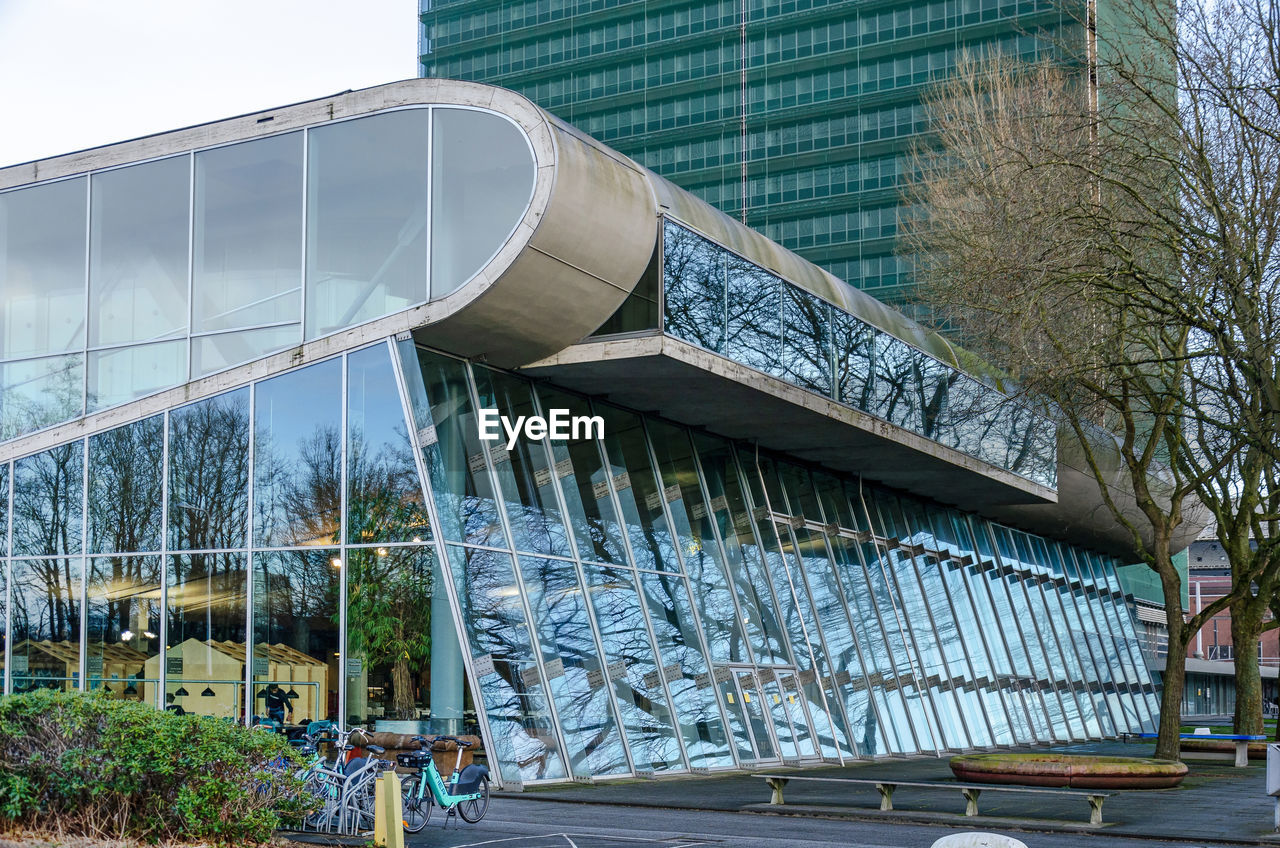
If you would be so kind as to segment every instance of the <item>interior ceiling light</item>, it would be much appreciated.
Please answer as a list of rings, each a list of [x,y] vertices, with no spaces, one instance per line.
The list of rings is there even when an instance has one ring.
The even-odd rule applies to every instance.
[[[181,686],[173,693],[175,697],[187,697],[190,693],[183,687]]]
[[[204,697],[214,697],[216,694],[212,688],[207,686],[202,692],[201,695]]]

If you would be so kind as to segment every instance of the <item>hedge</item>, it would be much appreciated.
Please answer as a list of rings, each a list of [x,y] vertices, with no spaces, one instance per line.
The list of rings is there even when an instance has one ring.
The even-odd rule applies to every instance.
[[[105,839],[176,840],[204,841],[224,845],[267,842],[276,828],[296,822],[313,804],[294,774],[299,760],[282,737],[212,718],[161,711],[140,703],[81,693],[42,690],[0,698],[0,830],[26,829]]]

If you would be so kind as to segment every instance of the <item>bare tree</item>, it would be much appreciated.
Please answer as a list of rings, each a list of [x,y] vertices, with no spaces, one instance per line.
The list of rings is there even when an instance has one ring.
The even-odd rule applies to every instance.
[[[1133,0],[1099,37],[1098,60],[1089,74],[1051,63],[1028,64],[1001,57],[961,60],[955,78],[940,85],[930,107],[938,143],[918,156],[910,192],[924,213],[909,225],[905,248],[917,258],[926,298],[977,352],[1005,369],[1075,437],[1109,511],[1162,583],[1170,642],[1156,755],[1176,758],[1187,641],[1210,616],[1251,597],[1265,608],[1276,580],[1255,552],[1237,569],[1231,593],[1187,618],[1181,606],[1181,580],[1171,559],[1189,510],[1205,502],[1241,557],[1249,548],[1243,524],[1258,530],[1277,455],[1276,350],[1274,311],[1277,153],[1274,12],[1261,5],[1142,4]],[[1246,709],[1261,719],[1246,683]]]

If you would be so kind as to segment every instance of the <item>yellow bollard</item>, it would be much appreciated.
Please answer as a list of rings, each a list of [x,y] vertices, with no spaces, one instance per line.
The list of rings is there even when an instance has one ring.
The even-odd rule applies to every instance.
[[[389,848],[404,848],[403,813],[402,807],[401,782],[395,771],[387,771],[377,778],[375,790],[375,810],[374,843]]]

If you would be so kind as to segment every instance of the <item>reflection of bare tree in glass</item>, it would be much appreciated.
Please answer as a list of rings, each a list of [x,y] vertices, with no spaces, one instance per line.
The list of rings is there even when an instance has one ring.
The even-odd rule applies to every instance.
[[[352,543],[387,541],[407,541],[413,537],[424,538],[429,532],[429,525],[423,501],[422,491],[404,423],[396,423],[395,438],[376,446],[367,442],[360,428],[352,427],[348,439],[348,497],[347,512],[348,540]]]
[[[836,367],[835,372],[836,377],[835,398],[864,411],[871,411],[874,405],[874,394],[875,330],[863,322],[838,310],[833,310],[832,333]]]
[[[832,393],[831,330],[832,306],[815,296],[789,284],[783,284],[783,291],[783,363],[786,379],[806,389],[826,395]]]
[[[546,703],[539,679],[526,684],[521,670],[534,669],[532,650],[509,555],[474,549],[454,551],[455,581],[458,585],[462,620],[473,655],[488,655],[493,661],[494,673],[479,678],[483,699],[500,758],[512,762],[530,779],[562,777],[564,767],[558,760]]]
[[[521,570],[528,588],[535,629],[545,661],[561,660],[565,673],[549,680],[566,738],[572,770],[598,774],[615,772],[627,768],[620,737],[608,704],[608,689],[589,686],[585,670],[598,666],[598,657],[585,601],[573,565],[565,562],[521,557]]]
[[[270,547],[340,543],[341,485],[342,450],[340,426],[320,423],[309,434],[300,438],[292,451],[274,449],[270,433],[264,428],[259,428],[255,436],[255,522],[258,544]]]
[[[0,372],[4,377],[5,386],[0,386],[0,440],[6,440],[77,416],[83,411],[84,365],[82,355],[74,355],[54,360],[54,370],[19,382],[14,380],[12,372],[17,371],[17,366],[0,367]]]
[[[93,436],[89,441],[89,481],[88,512],[89,550],[94,553],[159,551],[162,530],[163,418],[157,416]]]
[[[189,550],[240,548],[245,547],[248,515],[248,438],[247,389],[212,398],[171,413],[170,456],[170,530],[171,548]]]
[[[726,269],[727,286],[724,354],[732,359],[767,373],[783,376],[781,360],[782,284],[780,280],[733,254],[720,250]]]
[[[676,225],[667,223],[664,229],[664,288],[665,332],[713,351],[720,351],[724,338],[724,304],[725,292],[723,256],[711,243]]]
[[[40,558],[14,563],[11,632],[13,640],[79,642],[79,605],[71,598],[80,574],[81,560],[56,554],[79,553],[81,524],[80,505],[83,481],[83,443],[73,442],[18,461],[15,465],[13,512],[13,552],[16,556],[34,555]],[[50,676],[65,677],[66,671],[58,671]]]

